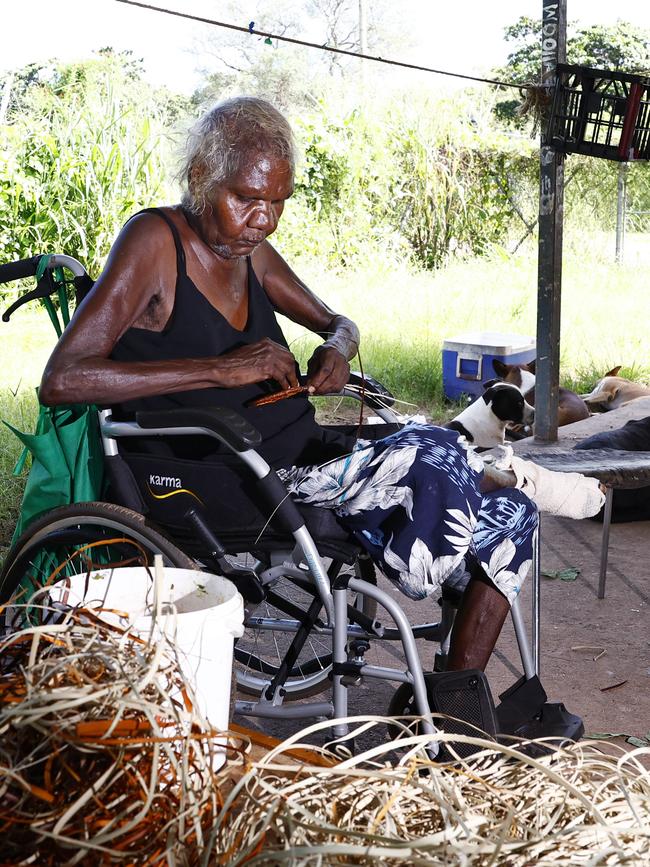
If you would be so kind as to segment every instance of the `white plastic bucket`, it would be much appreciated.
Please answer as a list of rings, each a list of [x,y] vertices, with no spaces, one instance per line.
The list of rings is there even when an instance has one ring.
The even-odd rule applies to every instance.
[[[163,614],[155,629],[162,629],[178,650],[183,674],[195,692],[199,711],[215,729],[224,730],[228,728],[234,639],[243,635],[244,604],[234,584],[223,577],[199,571],[174,568],[163,568],[162,609],[173,603],[177,616]],[[153,571],[140,567],[91,570],[90,578],[87,573],[72,576],[51,587],[52,600],[76,605],[82,600],[85,608],[102,609],[101,618],[114,624],[124,624],[124,614],[141,637],[150,634],[154,607],[154,590]],[[225,760],[225,755],[219,755],[216,765],[220,766]]]

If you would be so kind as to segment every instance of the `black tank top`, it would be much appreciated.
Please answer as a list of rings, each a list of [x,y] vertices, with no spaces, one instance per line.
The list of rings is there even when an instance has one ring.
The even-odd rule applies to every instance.
[[[118,341],[111,355],[114,360],[126,362],[215,357],[267,337],[288,348],[271,303],[255,274],[251,262],[247,257],[248,287],[248,320],[243,330],[235,329],[197,288],[187,274],[185,255],[177,227],[161,209],[146,209],[143,213],[153,213],[165,220],[172,233],[176,249],[177,271],[174,305],[168,321],[162,331],[131,327]],[[278,389],[277,383],[268,381],[235,388],[211,388],[183,391],[129,401],[112,408],[115,419],[131,419],[137,410],[158,410],[183,406],[224,406],[234,409],[260,431],[263,441],[259,451],[274,468],[317,463],[340,456],[350,449],[354,439],[323,428],[316,423],[312,404],[302,395],[257,408],[248,405],[255,399]],[[177,437],[170,441],[173,454],[179,458],[209,459],[223,451],[215,442],[204,437]],[[160,452],[160,442],[138,440],[137,450]]]

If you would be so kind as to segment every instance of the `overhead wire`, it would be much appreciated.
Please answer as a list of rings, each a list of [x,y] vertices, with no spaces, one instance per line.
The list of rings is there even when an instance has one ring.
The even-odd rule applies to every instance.
[[[358,52],[288,36],[255,29],[252,21],[250,26],[237,25],[184,12],[141,2],[137,0],[116,0],[116,2],[189,20],[239,32],[279,42],[284,42],[314,49],[403,68],[493,85],[495,86],[520,90],[529,85],[522,83],[508,82],[438,69]]]

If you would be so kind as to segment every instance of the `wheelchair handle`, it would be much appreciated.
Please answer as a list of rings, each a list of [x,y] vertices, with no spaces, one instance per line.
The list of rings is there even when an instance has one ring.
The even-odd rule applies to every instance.
[[[12,282],[19,279],[35,276],[41,259],[45,254],[38,254],[34,256],[0,265],[0,284]],[[67,268],[75,277],[86,277],[87,273],[82,264],[73,257],[62,254],[51,254],[46,267],[51,270],[57,267]]]
[[[36,288],[21,295],[2,315],[2,322],[8,322],[12,314],[22,306],[30,301],[51,296],[56,290],[54,283],[46,276],[49,272],[58,267],[65,268],[74,275],[74,282],[77,301],[87,293],[92,285],[92,281],[82,264],[72,257],[61,254],[39,254],[33,257],[0,265],[0,284],[11,282],[18,279],[36,276],[40,263],[43,258],[47,259],[44,271],[37,284]]]
[[[29,258],[18,260],[0,265],[0,283],[8,283],[23,278],[35,276],[42,253]]]

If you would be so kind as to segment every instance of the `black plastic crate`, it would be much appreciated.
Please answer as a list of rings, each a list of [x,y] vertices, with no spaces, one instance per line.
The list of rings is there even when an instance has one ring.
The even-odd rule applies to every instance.
[[[617,161],[650,160],[650,77],[558,63],[555,90],[546,135],[547,143],[562,153],[578,153]]]

